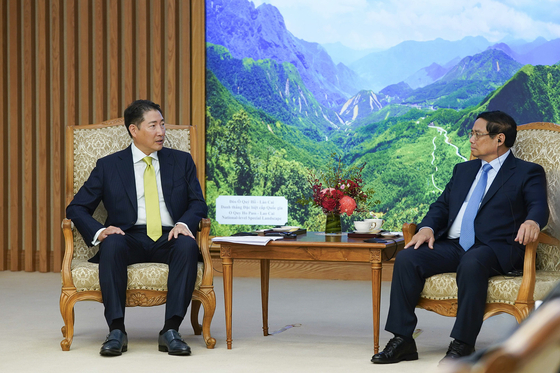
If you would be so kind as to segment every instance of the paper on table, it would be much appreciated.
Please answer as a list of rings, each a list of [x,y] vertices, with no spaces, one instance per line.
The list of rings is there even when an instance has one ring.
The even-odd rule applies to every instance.
[[[269,241],[274,240],[282,239],[284,237],[278,236],[279,237],[269,236],[231,236],[227,237],[216,237],[212,238],[212,242],[225,242],[245,244],[252,245],[258,245],[265,246]]]

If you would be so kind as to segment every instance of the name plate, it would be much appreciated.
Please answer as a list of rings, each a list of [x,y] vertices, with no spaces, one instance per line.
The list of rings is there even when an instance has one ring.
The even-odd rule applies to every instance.
[[[288,205],[286,197],[266,196],[219,196],[216,200],[216,220],[221,224],[269,225],[284,225],[288,219]]]

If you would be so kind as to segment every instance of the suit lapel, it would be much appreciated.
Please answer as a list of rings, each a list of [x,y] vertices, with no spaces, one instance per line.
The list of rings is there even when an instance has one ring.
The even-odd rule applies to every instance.
[[[456,217],[464,202],[480,168],[481,162],[480,160],[474,160],[476,161],[471,161],[465,164],[465,170],[460,170],[461,173],[460,176],[456,181],[460,186],[456,193],[453,197],[454,201],[456,201],[459,203],[452,203],[450,210],[450,216]]]
[[[120,177],[126,193],[133,207],[136,215],[138,208],[137,203],[137,199],[135,182],[134,167],[131,146],[119,153],[119,160],[117,165],[117,171]]]
[[[507,184],[508,179],[514,174],[516,166],[515,158],[512,152],[511,154],[507,157],[487,192],[484,197],[479,208],[480,210],[492,197],[502,186]]]
[[[158,158],[160,162],[160,175],[164,197],[165,202],[168,210],[171,214],[172,211],[170,203],[171,203],[171,195],[173,184],[174,167],[173,158],[170,150],[163,148],[158,153]]]

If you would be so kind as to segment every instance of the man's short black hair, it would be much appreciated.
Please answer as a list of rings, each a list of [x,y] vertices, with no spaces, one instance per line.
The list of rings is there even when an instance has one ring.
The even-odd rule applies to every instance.
[[[145,113],[151,111],[156,110],[160,112],[163,117],[162,111],[160,105],[148,100],[136,100],[127,107],[124,112],[124,118],[125,126],[130,136],[132,137],[129,127],[132,123],[139,127],[141,122],[143,122]]]
[[[511,148],[514,144],[516,139],[517,133],[517,124],[511,116],[504,112],[496,110],[497,111],[488,111],[480,113],[476,118],[477,119],[481,118],[487,121],[487,125],[486,128],[491,138],[494,138],[497,134],[502,133],[505,135],[505,139],[504,144],[507,148]]]

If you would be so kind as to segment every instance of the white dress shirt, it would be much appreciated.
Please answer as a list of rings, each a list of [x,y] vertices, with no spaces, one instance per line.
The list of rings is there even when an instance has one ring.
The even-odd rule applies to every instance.
[[[133,144],[131,146],[134,166],[135,182],[137,199],[138,213],[138,218],[135,225],[146,225],[146,209],[144,187],[144,173],[148,164],[142,159],[147,156]],[[149,155],[152,159],[152,163],[156,176],[156,180],[158,193],[161,221],[163,226],[169,227],[174,226],[174,222],[165,204],[162,187],[161,180],[159,158],[158,160],[157,152],[154,152]]]

